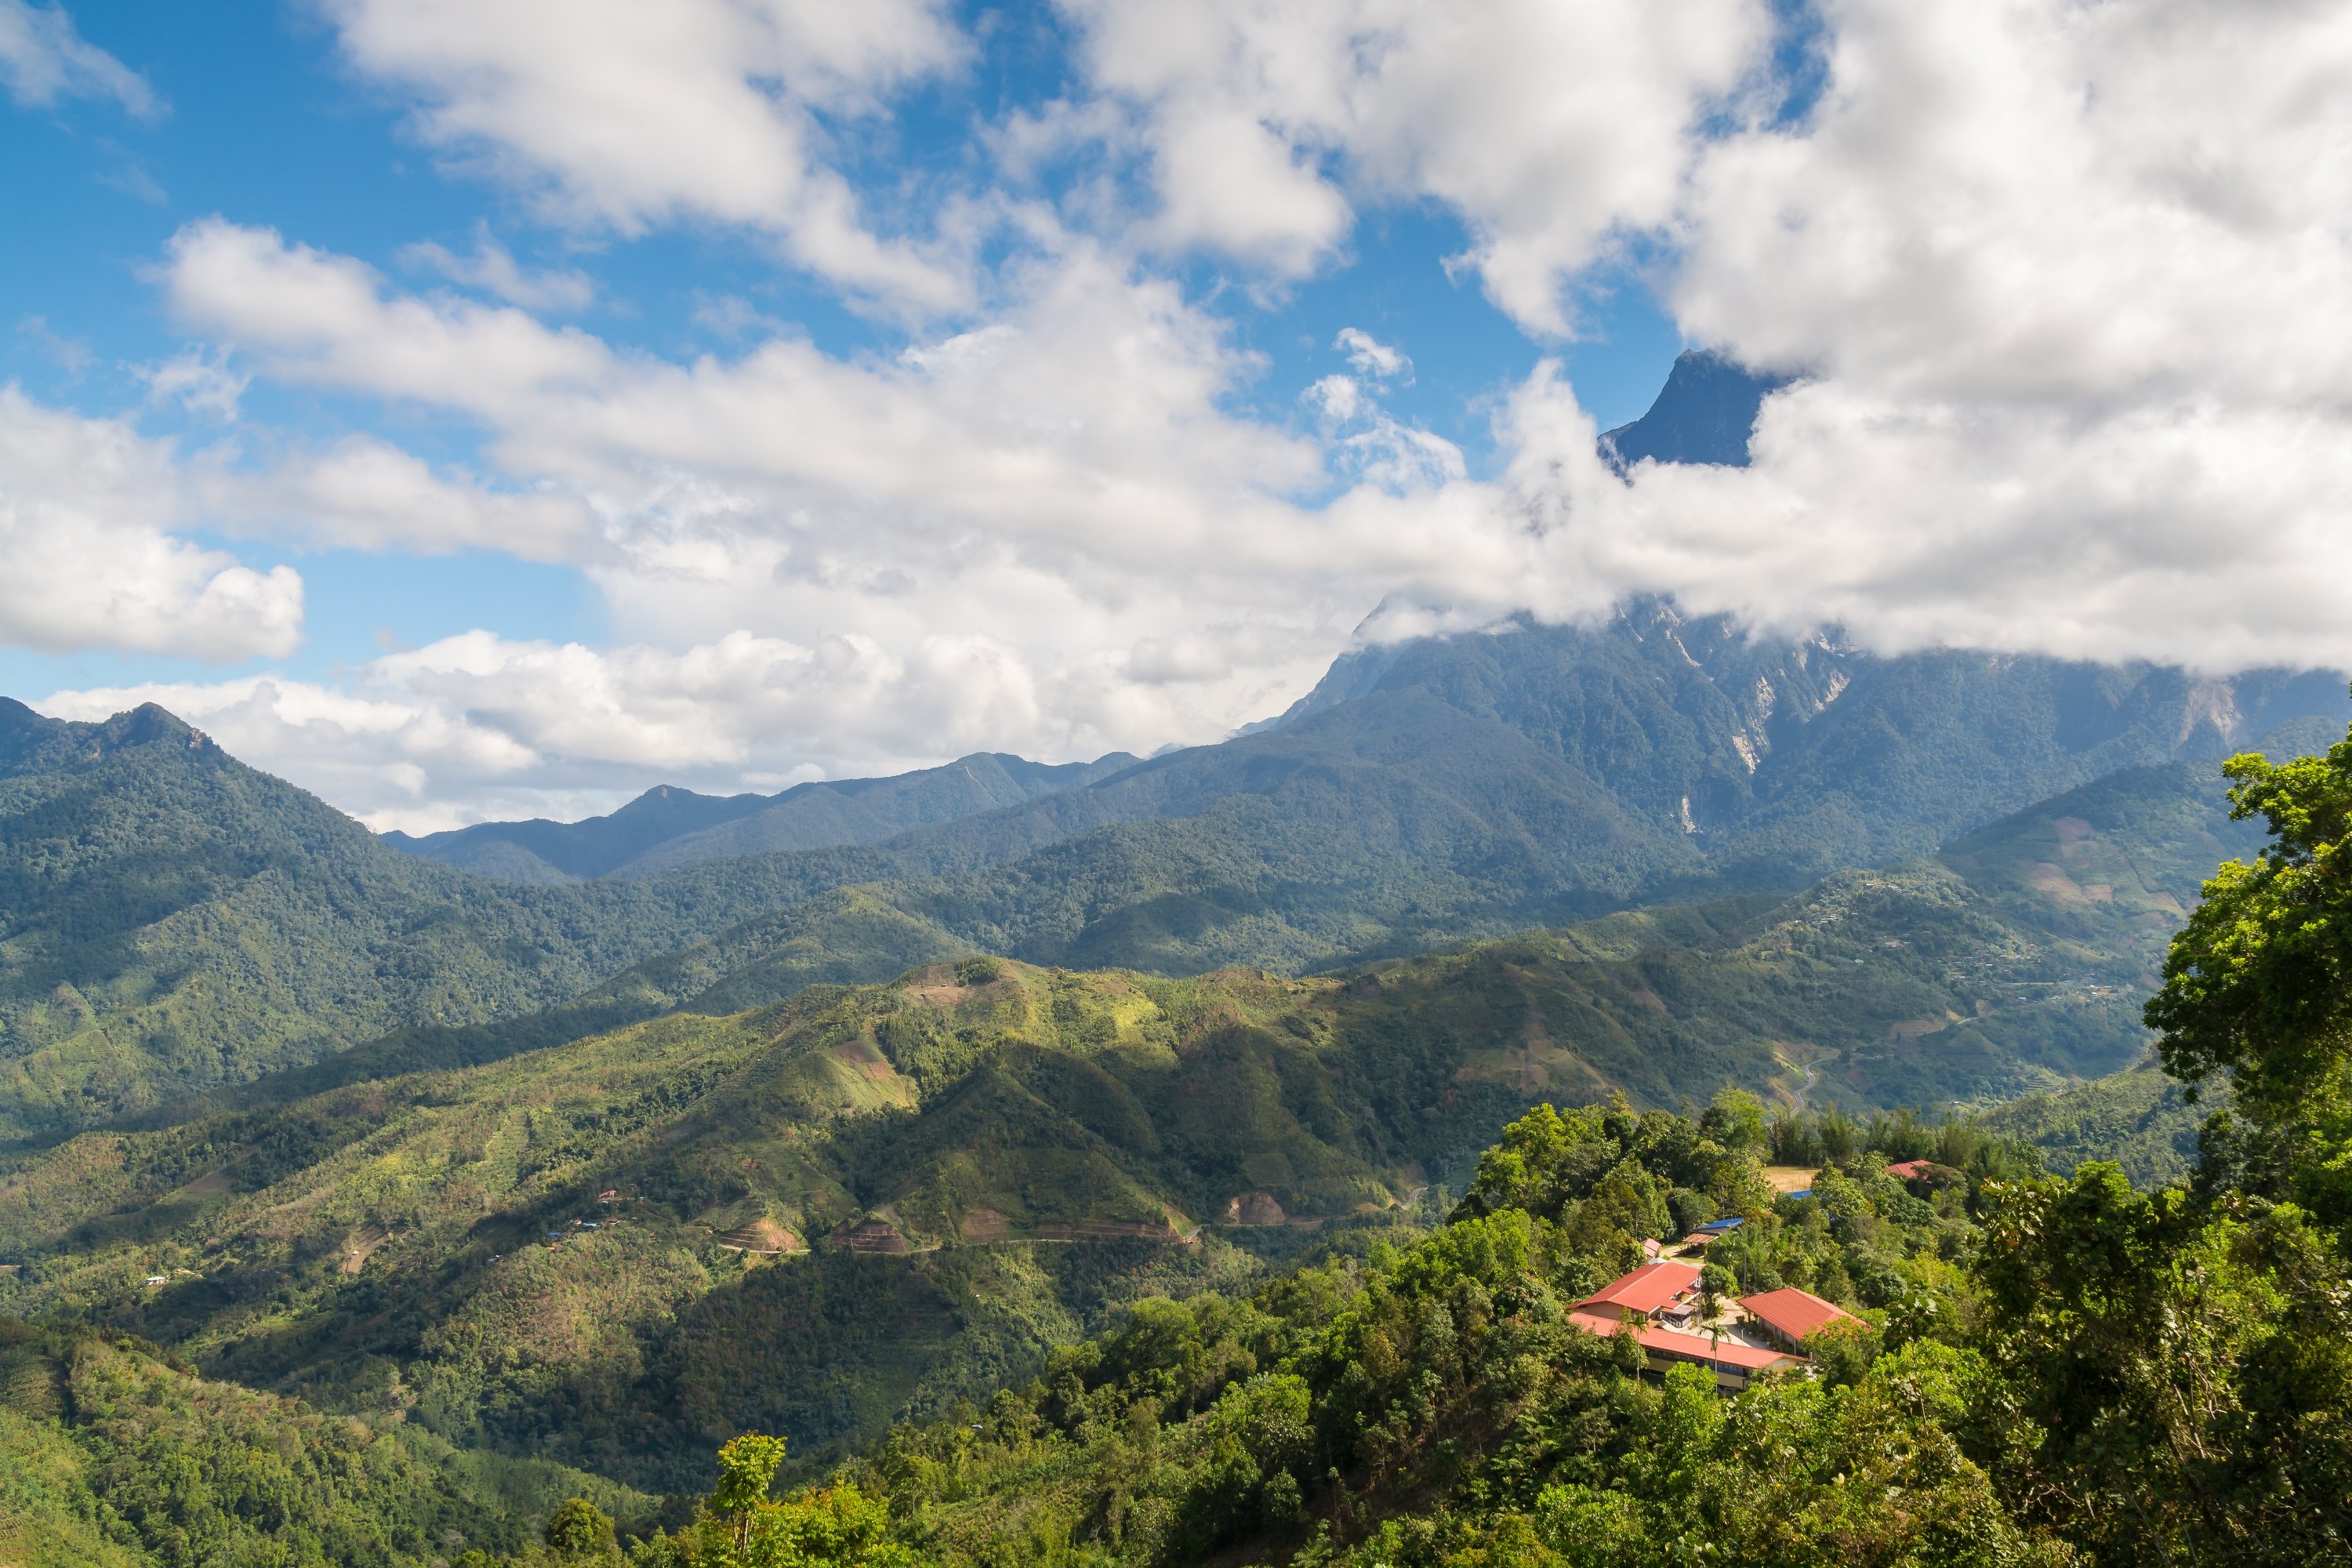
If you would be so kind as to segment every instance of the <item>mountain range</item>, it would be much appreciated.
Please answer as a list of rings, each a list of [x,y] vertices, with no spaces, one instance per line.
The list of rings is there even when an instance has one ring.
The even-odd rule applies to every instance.
[[[813,1455],[977,1398],[1142,1295],[1247,1286],[1330,1236],[1412,1221],[1460,1187],[1494,1131],[1531,1100],[1692,1104],[1735,1087],[1834,1113],[2043,1093],[2014,1130],[2079,1159],[2105,1109],[2073,1105],[2086,1094],[2126,1097],[2144,1043],[2137,1005],[2200,877],[2254,840],[2226,815],[2210,761],[2122,769],[1895,865],[1836,873],[1807,889],[1660,906],[1306,976],[1235,967],[1190,979],[940,954],[879,985],[783,984],[761,963],[709,984],[722,959],[665,959],[636,973],[704,988],[688,1005],[666,1005],[645,977],[640,1020],[523,1035],[531,1020],[390,1038],[0,1161],[0,1310],[137,1333],[220,1378],[423,1426],[461,1447],[570,1464],[646,1489],[688,1488],[709,1447],[744,1426],[784,1432]]]
[[[1349,650],[1286,712],[1218,744],[1052,765],[989,752],[910,773],[719,798],[659,786],[606,817],[381,837],[153,706],[90,725],[0,703],[0,1547],[42,1517],[89,1561],[154,1562],[183,1514],[262,1561],[257,1498],[304,1496],[346,1522],[341,1559],[424,1563],[456,1536],[515,1551],[562,1493],[645,1521],[705,1481],[710,1449],[747,1427],[789,1436],[805,1473],[881,1442],[933,1446],[1076,1342],[1152,1319],[1151,1298],[1301,1300],[1445,1221],[1501,1129],[1532,1103],[1622,1103],[1611,1126],[1689,1129],[1667,1110],[1759,1104],[1856,1152],[1856,1117],[1895,1145],[1993,1151],[1982,1171],[2117,1157],[2146,1185],[2189,1170],[2200,1111],[2147,1064],[2138,1007],[2205,877],[2261,840],[2227,809],[2220,756],[2318,751],[2352,721],[2339,676],[2263,670],[2231,678],[1948,650],[1879,658],[1834,634],[1773,638],[1640,598],[1586,626],[1531,623]],[[1687,354],[1650,415],[1606,437],[1614,461],[1739,462],[1765,380]],[[1844,1248],[1857,1268],[1898,1231],[1933,1255],[1960,1217],[1887,1186]],[[1071,1415],[1073,1437],[1114,1471],[1124,1438]],[[147,1500],[142,1467],[213,1489],[166,1502]],[[1930,1134],[1906,1107],[1981,1118]],[[1703,1195],[1657,1191],[1676,1223]]]

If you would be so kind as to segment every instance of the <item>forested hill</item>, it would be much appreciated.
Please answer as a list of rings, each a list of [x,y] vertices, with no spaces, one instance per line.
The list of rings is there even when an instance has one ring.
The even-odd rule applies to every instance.
[[[614,1562],[599,1507],[625,1516],[637,1568],[948,1563],[1402,1564],[1669,1563],[1705,1544],[1731,1560],[1969,1563],[2335,1563],[2347,1556],[2352,1381],[2346,1298],[2343,1005],[2296,950],[2223,965],[2212,947],[2305,919],[2331,963],[2344,900],[2310,845],[2352,798],[2351,742],[2326,764],[2242,763],[2294,851],[2213,883],[2208,910],[2178,930],[2196,878],[2246,838],[2214,811],[2210,766],[2179,762],[2115,772],[1898,866],[1841,872],[1805,891],[1616,913],[1565,929],[1297,979],[1243,969],[1185,980],[965,958],[719,1017],[685,1011],[476,1066],[403,1072],[18,1152],[0,1163],[0,1314],[50,1326],[0,1331],[0,1541],[130,1565],[233,1560],[416,1564],[484,1546],[518,1563]],[[2234,1084],[2189,1186],[2147,1194],[2095,1162],[2057,1184],[1979,1125],[1843,1112],[2117,1065],[2140,1049],[2137,1005],[2174,931],[2159,1009],[2172,1067]],[[1709,1246],[1712,1294],[1809,1289],[1864,1319],[1851,1339],[1811,1342],[1818,1380],[1770,1381],[1727,1402],[1687,1366],[1646,1382],[1628,1353],[1569,1316],[1600,1281],[1712,1214],[1741,1222]],[[699,1515],[613,1485],[700,1491],[713,1448],[748,1426],[793,1436],[809,1492],[723,1486]],[[148,718],[149,734],[67,736],[80,757],[202,755],[202,739]],[[1625,1100],[1521,1118],[1450,1200],[1469,1151],[1527,1100]],[[1774,1121],[1737,1085],[1827,1107]],[[2043,1114],[2079,1156],[2104,1133]],[[764,1481],[773,1443],[730,1450]]]
[[[0,700],[0,1139],[98,1120],[183,1093],[333,1054],[404,1026],[463,1026],[540,1011],[635,963],[875,870],[857,862],[767,863],[719,885],[688,876],[564,888],[516,887],[402,855],[314,796],[237,762],[196,731],[152,705],[95,725],[58,722]],[[909,961],[893,952],[881,973]]]
[[[646,1486],[686,1486],[711,1442],[743,1426],[784,1431],[807,1448],[858,1439],[902,1410],[940,1410],[1034,1364],[1139,1292],[1245,1283],[1329,1227],[1403,1217],[1532,1100],[1702,1103],[1729,1086],[1843,1111],[1991,1099],[2122,1068],[2146,1050],[2137,1005],[2200,876],[2248,841],[2216,808],[2210,764],[2131,770],[1995,824],[1937,858],[1836,876],[1804,892],[1655,909],[1301,979],[1239,969],[1187,980],[971,959],[926,964],[887,984],[845,989],[780,983],[772,957],[712,983],[710,959],[667,962],[751,1011],[673,1013],[565,1044],[478,1030],[385,1042],[138,1131],[93,1131],[0,1167],[0,1311],[71,1314],[164,1342],[213,1371],[354,1409],[398,1408],[454,1440],[590,1465]],[[885,952],[903,918],[879,903],[831,906]],[[803,1247],[816,1254],[782,1269],[747,1267],[747,1257]]]

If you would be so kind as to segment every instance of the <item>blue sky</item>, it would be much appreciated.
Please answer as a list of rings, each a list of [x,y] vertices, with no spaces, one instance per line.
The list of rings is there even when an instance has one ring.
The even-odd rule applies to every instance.
[[[2312,570],[2345,477],[2304,422],[2343,405],[2340,367],[2279,346],[2325,335],[2346,244],[2328,218],[2346,160],[2310,111],[2345,65],[2333,32],[2286,16],[2219,38],[2178,4],[2172,31],[2043,5],[1490,0],[1453,12],[1387,0],[1196,6],[677,0],[676,6],[323,0],[197,7],[0,0],[0,171],[16,218],[0,255],[0,496],[18,589],[0,589],[0,689],[74,718],[152,697],[382,826],[599,809],[658,779],[719,789],[919,764],[982,746],[1056,758],[1205,740],[1281,707],[1353,639],[1600,614],[1618,593],[1654,590],[1782,630],[1834,618],[1887,647],[1933,642],[2238,666],[2340,660],[2338,604]],[[1690,343],[1803,375],[1769,410],[1754,471],[1605,477],[1589,435],[1637,416]],[[2245,473],[2260,471],[2282,542],[2216,606],[2217,552],[2248,534]],[[2181,195],[2189,165],[2238,183],[2235,207]]]
[[[522,263],[581,272],[595,284],[595,303],[573,318],[608,341],[673,359],[740,351],[744,337],[696,317],[712,298],[739,298],[833,354],[891,351],[904,337],[730,231],[707,227],[625,237],[551,227],[496,183],[454,170],[404,131],[409,103],[350,69],[329,26],[294,5],[246,3],[203,8],[83,3],[71,12],[81,37],[142,75],[164,104],[149,117],[88,97],[13,110],[0,150],[0,177],[35,220],[0,255],[0,292],[13,319],[0,347],[0,373],[51,404],[101,416],[146,399],[142,370],[189,350],[152,277],[173,233],[206,216],[265,226],[413,279],[420,269],[402,253],[425,241],[464,253],[487,231]],[[1368,213],[1344,268],[1264,290],[1211,263],[1183,270],[1192,297],[1266,363],[1232,401],[1263,420],[1303,424],[1300,392],[1342,362],[1331,341],[1346,326],[1411,347],[1416,374],[1391,405],[1486,461],[1492,454],[1482,410],[1548,351],[1562,355],[1580,396],[1606,426],[1639,416],[1683,344],[1638,273],[1595,280],[1576,340],[1533,341],[1444,261],[1468,247],[1460,221],[1423,203]],[[70,687],[185,680],[268,668],[319,679],[377,655],[388,637],[409,647],[480,626],[513,638],[598,641],[607,633],[596,587],[574,569],[474,549],[448,554],[287,549],[194,530],[190,534],[256,565],[292,563],[307,585],[303,644],[292,656],[211,664],[151,652],[102,648],[0,653],[0,682],[20,700]],[[908,102],[865,162],[878,183],[933,171],[950,183],[987,159],[976,142],[992,119],[1068,90],[1063,30],[1045,15],[977,26],[1000,10],[964,12],[983,52],[968,75]],[[473,457],[473,431],[359,399],[328,397],[263,383],[245,394],[243,416],[286,432],[377,431],[447,459]],[[205,437],[204,424],[165,404],[142,413],[145,431]]]

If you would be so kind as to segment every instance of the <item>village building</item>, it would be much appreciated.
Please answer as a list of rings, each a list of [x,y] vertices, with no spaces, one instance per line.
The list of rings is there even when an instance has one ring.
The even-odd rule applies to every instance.
[[[1668,1259],[1644,1264],[1575,1305],[1575,1311],[1607,1320],[1650,1322],[1666,1311],[1685,1306],[1697,1293],[1700,1270],[1696,1265]]]
[[[1800,1352],[1807,1339],[1825,1328],[1840,1322],[1863,1327],[1862,1321],[1828,1301],[1801,1289],[1786,1288],[1738,1299],[1738,1305],[1749,1325],[1764,1338],[1793,1352]]]
[[[1808,1363],[1803,1357],[1775,1349],[1757,1347],[1728,1336],[1717,1337],[1655,1325],[1640,1319],[1622,1320],[1576,1310],[1569,1315],[1571,1325],[1601,1336],[1629,1335],[1642,1348],[1649,1371],[1661,1373],[1676,1364],[1696,1365],[1710,1371],[1719,1390],[1736,1393],[1765,1373],[1802,1367]]]
[[[1759,1345],[1736,1334],[1695,1332],[1686,1328],[1697,1310],[1699,1268],[1669,1260],[1643,1265],[1577,1304],[1569,1316],[1572,1325],[1594,1334],[1631,1336],[1642,1348],[1650,1371],[1661,1373],[1678,1363],[1707,1368],[1721,1391],[1740,1391],[1764,1373],[1801,1368],[1811,1363],[1801,1352],[1801,1340],[1824,1323],[1851,1317],[1830,1303],[1794,1289],[1770,1292],[1736,1303],[1743,1309],[1755,1300],[1764,1303],[1764,1312],[1748,1314],[1772,1343]],[[1773,1330],[1774,1322],[1801,1329],[1791,1337]]]

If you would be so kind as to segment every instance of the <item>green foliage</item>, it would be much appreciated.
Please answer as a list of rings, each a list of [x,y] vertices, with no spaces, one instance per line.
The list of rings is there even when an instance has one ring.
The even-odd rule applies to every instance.
[[[771,1500],[768,1489],[786,1451],[782,1439],[746,1433],[727,1443],[719,1452],[719,1483],[692,1526],[675,1535],[656,1535],[631,1555],[638,1568],[897,1568],[916,1560],[893,1540],[887,1506],[848,1483],[808,1489],[783,1500]]]
[[[614,1555],[616,1549],[613,1521],[588,1499],[576,1497],[566,1500],[551,1516],[542,1534],[546,1546],[560,1560],[570,1563]]]
[[[2236,756],[2226,765],[2234,816],[2267,819],[2272,841],[2257,861],[2223,863],[2166,960],[2164,986],[2145,1010],[2168,1073],[2192,1086],[2226,1075],[2234,1106],[2211,1124],[2210,1153],[2227,1159],[2231,1182],[2267,1197],[2292,1197],[2334,1226],[2352,1217],[2352,864],[2345,844],[2352,826],[2352,738],[2318,755],[2273,765],[2259,755]]]
[[[470,1542],[500,1549],[517,1544],[525,1527],[436,1460],[434,1447],[394,1426],[380,1427],[194,1376],[127,1341],[109,1341],[84,1333],[40,1333],[0,1322],[0,1362],[13,1395],[35,1380],[55,1388],[43,1415],[0,1409],[0,1543],[18,1539],[38,1543],[16,1561],[138,1564],[142,1568],[196,1568],[215,1564],[423,1564]]]
[[[2145,1191],[2186,1180],[2197,1165],[2203,1108],[2228,1104],[2227,1085],[2207,1085],[2198,1103],[2189,1101],[2184,1086],[2165,1075],[2154,1056],[2117,1074],[2057,1090],[2027,1096],[1986,1111],[1980,1121],[1990,1133],[2034,1145],[2053,1169],[2065,1173],[2092,1160],[2106,1160],[2120,1165],[2135,1186]]]
[[[1691,1179],[1760,1194],[1755,1152],[1727,1151],[1683,1117],[1601,1108],[1562,1114],[1547,1105],[1511,1124],[1454,1222],[1415,1244],[1301,1269],[1240,1301],[1140,1302],[1117,1331],[1060,1354],[1034,1384],[1003,1394],[972,1418],[893,1433],[861,1474],[888,1493],[907,1543],[943,1563],[1274,1562],[1328,1563],[1681,1562],[1702,1541],[1731,1561],[2056,1562],[2011,1519],[1986,1473],[1959,1447],[1976,1355],[1929,1341],[1858,1358],[1838,1380],[1768,1384],[1727,1404],[1706,1375],[1683,1368],[1650,1383],[1629,1347],[1571,1322],[1568,1308],[1615,1268],[1620,1237],[1581,1218],[1598,1204],[1624,1218],[1623,1195]],[[1966,1253],[1975,1231],[1964,1214],[1939,1217],[1884,1177],[1867,1184],[1831,1172],[1846,1235],[1881,1247],[1913,1292],[1955,1288],[1946,1246]],[[1798,1232],[1805,1221],[1762,1207],[1742,1230]]]
[[[1957,881],[1930,868],[1842,880],[1794,900],[1649,911],[1302,982],[1239,970],[1190,980],[1039,970],[999,959],[927,966],[886,987],[803,989],[780,1006],[718,1020],[684,1013],[478,1067],[359,1080],[142,1133],[89,1133],[0,1172],[0,1257],[26,1263],[12,1290],[26,1310],[67,1310],[177,1345],[224,1374],[368,1408],[388,1399],[457,1442],[551,1457],[662,1488],[689,1485],[708,1446],[749,1425],[790,1433],[808,1456],[1015,1378],[1139,1293],[1243,1284],[1318,1243],[1318,1226],[1395,1223],[1423,1188],[1462,1185],[1471,1156],[1530,1097],[1620,1086],[1651,1104],[1708,1100],[1693,1144],[1644,1175],[1645,1134],[1609,1135],[1606,1160],[1576,1176],[1577,1215],[1546,1207],[1604,1267],[1718,1215],[1766,1212],[1769,1193],[1731,1178],[1764,1148],[1807,1165],[1880,1147],[1974,1170],[1968,1124],[1837,1111],[1769,1121],[1750,1089],[1801,1088],[1787,1041],[1865,1066],[1895,1021],[1956,1000],[1986,1029],[2052,1005],[2025,983],[2007,994],[1979,978],[1956,996],[1930,940]],[[1894,1289],[1888,1258],[1843,1237],[1772,1243],[1759,1228],[1725,1267],[1876,1303]],[[914,1250],[900,1258],[843,1255],[828,1239],[864,1220],[887,1226]],[[1223,1226],[1260,1194],[1291,1224]],[[1981,1074],[1953,1040],[1937,1070]]]

